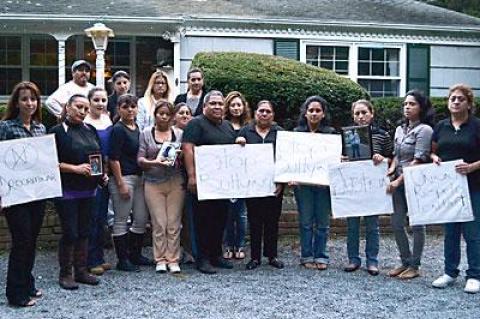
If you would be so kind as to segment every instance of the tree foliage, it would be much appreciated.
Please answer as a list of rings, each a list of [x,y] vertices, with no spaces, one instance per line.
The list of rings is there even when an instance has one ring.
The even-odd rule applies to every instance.
[[[424,2],[434,5],[442,7],[459,12],[465,13],[473,16],[480,17],[480,0],[421,0]]]

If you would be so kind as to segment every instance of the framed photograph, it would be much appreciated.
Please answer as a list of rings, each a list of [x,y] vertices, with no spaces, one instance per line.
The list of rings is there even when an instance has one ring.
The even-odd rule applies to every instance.
[[[167,162],[168,165],[173,166],[175,163],[176,159],[178,155],[178,151],[181,147],[181,143],[171,142],[164,142],[161,147],[157,156],[157,159],[163,162]]]
[[[373,154],[372,138],[371,129],[369,125],[363,126],[356,126],[342,127],[342,155],[347,156],[349,161],[354,161],[371,159]]]
[[[102,159],[102,155],[100,154],[94,154],[96,155],[91,155],[89,156],[89,160],[91,168],[91,176],[98,176],[103,174],[103,168]]]

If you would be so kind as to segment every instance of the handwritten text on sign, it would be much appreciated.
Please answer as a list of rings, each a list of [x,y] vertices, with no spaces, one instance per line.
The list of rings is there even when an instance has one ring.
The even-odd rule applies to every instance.
[[[47,198],[58,197],[62,195],[60,175],[58,164],[57,153],[53,134],[41,137],[18,139],[0,142],[0,196],[2,199],[2,206],[9,206]]]
[[[459,174],[455,171],[455,165],[462,162],[462,160],[441,163],[441,165],[431,164],[420,165],[404,168],[405,188],[409,215],[410,225],[420,225],[470,221],[474,220],[470,199],[467,180],[466,176]]]
[[[275,189],[274,180],[274,171],[273,148],[272,144],[248,144],[243,147],[239,145],[219,145],[195,147],[195,159],[198,200],[239,198],[264,197],[273,195]]]
[[[342,147],[340,135],[326,134],[316,134],[301,132],[287,132],[281,131],[277,133],[276,150],[275,177],[275,182],[285,182],[294,181],[302,183],[324,185],[328,185],[328,164],[339,164]]]
[[[383,214],[391,214],[393,211],[391,196],[386,193],[386,188],[389,182],[386,175],[387,169],[387,163],[385,162],[375,166],[371,160],[366,161],[348,162],[329,166],[330,189],[332,205],[332,213],[335,218],[378,215]]]

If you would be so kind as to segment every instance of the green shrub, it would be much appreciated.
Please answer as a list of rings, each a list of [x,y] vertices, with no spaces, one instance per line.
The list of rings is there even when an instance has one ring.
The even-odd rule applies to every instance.
[[[42,107],[42,121],[45,126],[46,126],[47,130],[51,127],[55,125],[57,122],[56,123],[56,118],[47,111],[46,107]],[[0,119],[3,118],[6,108],[6,104],[0,104]]]
[[[371,100],[374,105],[376,114],[375,117],[380,126],[383,127],[393,133],[395,129],[402,121],[402,107],[403,97],[391,97],[387,98],[375,98]],[[448,117],[448,98],[432,97],[430,99],[435,110],[435,122],[437,122]],[[480,106],[480,98],[475,98],[475,105]]]
[[[295,126],[299,113],[299,108],[306,98],[313,95],[319,95],[326,99],[330,107],[329,111],[332,121],[332,125],[337,126],[345,125],[351,121],[350,108],[352,102],[361,98],[368,98],[368,93],[358,84],[333,72],[296,61],[275,56],[246,53],[231,52],[227,53],[197,53],[192,62],[192,66],[200,67],[204,71],[206,87],[207,90],[216,89],[226,94],[234,89],[243,93],[251,105],[255,105],[258,101],[266,99],[271,101],[276,107],[276,121],[287,129],[291,129]]]

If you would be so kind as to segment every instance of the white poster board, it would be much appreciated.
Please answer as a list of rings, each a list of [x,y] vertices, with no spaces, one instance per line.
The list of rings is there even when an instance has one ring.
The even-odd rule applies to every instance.
[[[0,195],[3,207],[44,199],[58,197],[62,196],[61,182],[55,140],[53,135],[45,135],[47,136],[10,140],[0,142]]]
[[[393,214],[393,208],[391,195],[387,194],[386,190],[389,180],[386,175],[388,165],[386,161],[378,165],[374,165],[372,160],[347,162],[329,166],[329,170],[330,190],[332,206],[332,214],[334,218],[338,218],[387,214]]]
[[[456,172],[455,165],[462,162],[461,160],[441,163],[441,165],[431,164],[418,165],[410,167],[404,168],[405,189],[409,215],[410,225],[416,225],[437,224],[453,222],[465,222],[474,220],[468,187],[467,177]]]
[[[194,147],[198,200],[260,197],[272,196],[275,190],[274,177],[274,169],[273,148],[273,144],[248,144],[244,146],[238,145],[217,145]]]
[[[275,176],[275,181],[284,183],[292,181],[308,184],[321,185],[328,185],[328,165],[340,163],[342,147],[341,139],[341,135],[331,134],[316,134],[301,132],[290,132],[281,131],[277,132],[276,149]]]

